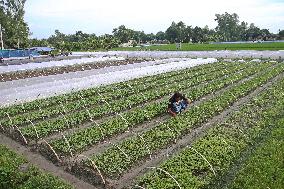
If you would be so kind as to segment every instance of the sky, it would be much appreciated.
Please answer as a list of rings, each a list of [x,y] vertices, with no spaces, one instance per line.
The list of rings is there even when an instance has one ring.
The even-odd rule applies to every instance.
[[[56,29],[66,34],[73,34],[77,31],[82,31],[86,33],[95,33],[96,35],[111,34],[113,29],[121,25],[125,25],[128,28],[149,33],[156,33],[159,31],[164,31],[171,25],[172,21],[178,22],[182,21],[187,25],[203,27],[207,25],[211,28],[215,28],[217,24],[215,20],[215,14],[222,14],[226,12],[231,13],[237,13],[240,21],[245,21],[249,23],[253,23],[262,29],[266,28],[271,32],[276,33],[280,30],[284,30],[284,0],[142,0],[75,0],[28,0],[25,5],[25,20],[28,24],[33,38],[47,38],[53,34]]]

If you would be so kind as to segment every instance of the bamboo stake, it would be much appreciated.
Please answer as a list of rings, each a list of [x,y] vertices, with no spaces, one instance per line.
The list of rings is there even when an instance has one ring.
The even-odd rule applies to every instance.
[[[214,175],[215,177],[216,175],[216,174],[213,168],[213,167],[207,159],[200,153],[195,149],[190,146],[187,147],[193,150],[199,155],[209,164],[210,168],[212,171]]]
[[[51,145],[44,139],[43,140],[48,146],[55,156],[58,162],[61,163],[63,162],[61,160]]]
[[[88,157],[84,155],[80,155],[77,157],[84,157],[88,159],[91,163],[95,171],[96,169],[99,174],[102,180],[104,185],[106,184],[106,182],[101,172],[96,165],[93,160]]]

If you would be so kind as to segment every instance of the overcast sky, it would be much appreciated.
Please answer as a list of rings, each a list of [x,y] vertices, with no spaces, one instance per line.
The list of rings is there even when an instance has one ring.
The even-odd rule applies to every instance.
[[[239,16],[240,21],[245,21],[249,23],[254,23],[262,29],[267,28],[270,32],[277,33],[279,29],[284,30],[284,0],[78,0],[27,0],[25,8],[25,21],[28,22],[30,29],[33,34],[32,37],[42,38],[46,38],[53,34],[55,29],[59,29],[62,33],[70,34],[80,30],[87,33],[94,33],[99,35],[112,32],[112,29],[117,27],[123,24],[128,28],[141,31],[148,33],[156,33],[159,31],[165,31],[170,25],[172,21],[183,21],[187,25],[198,26],[203,27],[207,24],[211,28],[216,28],[216,23],[214,20],[216,13],[221,14],[227,12],[231,14],[236,12]]]

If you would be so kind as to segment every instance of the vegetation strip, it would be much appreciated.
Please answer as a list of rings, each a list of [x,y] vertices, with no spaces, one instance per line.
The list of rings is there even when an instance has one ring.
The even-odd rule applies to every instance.
[[[11,117],[28,112],[42,110],[46,108],[55,106],[59,106],[66,103],[84,99],[93,98],[99,94],[103,95],[103,96],[108,94],[111,95],[122,96],[127,94],[126,92],[133,92],[133,86],[139,87],[144,90],[152,87],[156,85],[156,82],[162,81],[166,78],[173,78],[186,73],[194,75],[195,72],[200,72],[201,75],[207,68],[214,71],[214,67],[210,64],[203,65],[197,66],[196,67],[180,71],[176,71],[168,73],[161,74],[154,76],[150,76],[136,79],[125,82],[118,83],[96,88],[88,89],[76,92],[69,94],[62,95],[45,99],[41,99],[31,102],[0,109],[0,118],[7,118],[7,113]],[[220,68],[224,66],[228,65],[228,63],[215,63],[216,69]],[[125,93],[119,95],[113,94],[113,91],[119,92],[120,91]]]
[[[131,95],[135,95],[141,91],[147,91],[153,88],[157,89],[163,87],[171,78],[173,83],[184,79],[189,79],[196,76],[203,78],[202,75],[208,73],[213,72],[219,69],[224,69],[224,67],[216,67],[218,68],[212,67],[211,69],[201,70],[197,72],[193,72],[190,70],[180,72],[189,74],[176,75],[169,78],[163,79],[158,80],[153,82],[144,84],[142,83],[138,85],[129,86],[123,90],[119,90],[113,94],[113,92],[93,95],[86,98],[80,97],[82,98],[75,101],[67,101],[64,103],[60,103],[57,105],[42,109],[40,107],[40,111],[28,112],[25,114],[23,114],[8,118],[0,122],[4,127],[16,125],[21,126],[21,125],[30,124],[31,120],[35,125],[36,121],[44,121],[44,119],[48,119],[51,117],[55,117],[59,115],[63,112],[65,114],[63,115],[70,114],[73,112],[82,110],[82,106],[89,110],[102,103],[102,97],[106,101],[118,100],[122,97]]]
[[[211,182],[222,177],[231,166],[234,161],[239,158],[243,151],[256,139],[263,130],[275,124],[275,120],[281,118],[284,114],[283,110],[284,104],[284,95],[282,92],[284,88],[284,79],[282,78],[280,82],[273,86],[256,97],[249,103],[242,107],[240,111],[233,113],[226,121],[209,130],[205,135],[205,136],[193,143],[190,148],[186,148],[181,152],[172,157],[159,166],[161,169],[166,170],[172,174],[181,186],[183,188],[191,187],[194,188],[207,188]],[[164,174],[157,171],[153,171],[146,174],[137,181],[137,185],[148,188],[165,188],[174,187],[175,183]],[[201,154],[209,161],[207,162],[199,155]],[[245,187],[254,185],[256,183],[250,183],[253,185],[242,185]],[[218,177],[216,178],[214,173],[216,173]]]
[[[156,99],[166,95],[172,92],[172,90],[180,90],[198,84],[200,81],[213,79],[221,75],[225,75],[231,71],[221,71],[212,74],[213,75],[205,76],[197,77],[189,81],[185,80],[177,85],[174,83],[162,88],[158,92],[155,88],[151,90],[143,92],[145,93],[132,95],[123,99],[116,100],[109,102],[105,101],[105,105],[89,110],[82,109],[84,110],[68,115],[63,115],[63,118],[51,120],[43,121],[37,124],[33,127],[25,127],[20,129],[26,137],[37,138],[35,127],[40,137],[47,136],[59,130],[64,130],[70,128],[76,127],[80,124],[83,124],[87,122],[91,122],[95,118],[107,114],[116,113],[121,117],[121,114],[118,113],[119,112],[150,100]],[[231,69],[241,69],[237,67]],[[200,93],[200,89],[195,91]],[[93,124],[96,125],[96,123]]]
[[[156,152],[152,159],[148,160],[144,163],[138,163],[121,177],[113,182],[116,189],[124,188],[133,184],[134,180],[135,179],[140,177],[149,171],[148,167],[155,167],[160,165],[164,161],[165,161],[174,154],[178,153],[184,148],[190,145],[197,140],[204,136],[209,129],[214,127],[218,124],[223,123],[226,118],[230,115],[239,110],[243,105],[251,102],[254,98],[262,93],[269,88],[274,84],[283,79],[284,73],[282,73],[265,84],[259,87],[255,90],[244,97],[240,98],[237,102],[233,103],[230,107],[225,110],[218,115],[210,119],[204,124],[199,127],[194,128],[190,130],[190,132],[185,135],[179,140],[178,140],[173,144],[163,149]],[[224,188],[223,185],[219,186],[214,183],[214,188]],[[85,153],[83,154],[88,156],[92,153]],[[101,152],[100,148],[98,153],[102,153]],[[218,94],[214,94],[217,95],[222,92],[221,90]],[[229,87],[223,90],[223,91],[228,89]],[[229,176],[227,173],[225,177]],[[221,179],[227,179],[222,177]],[[203,101],[198,101],[201,103]],[[115,141],[111,143],[116,143]]]
[[[153,129],[141,134],[140,137],[133,137],[122,142],[116,146],[110,148],[100,155],[97,155],[92,158],[99,168],[109,177],[118,177],[124,172],[132,167],[134,163],[150,155],[155,151],[169,144],[187,132],[191,127],[195,127],[215,115],[222,111],[231,104],[236,101],[241,97],[246,95],[260,85],[265,83],[270,79],[276,76],[283,71],[284,67],[283,65],[278,65],[275,69],[271,69],[268,71],[243,83],[239,84],[235,87],[226,91],[222,94],[203,103],[200,106],[192,108],[176,119],[172,119],[167,122],[157,126]],[[124,151],[122,154],[118,147]],[[145,142],[141,141],[141,137],[143,138]],[[127,157],[124,155],[127,154]]]
[[[11,189],[22,188],[26,189],[43,188],[55,188],[74,189],[73,187],[66,183],[62,180],[50,174],[45,173],[29,163],[23,156],[19,155],[12,151],[4,145],[0,144],[0,173],[1,171],[0,178],[0,188],[7,188]]]
[[[125,131],[130,128],[134,127],[136,125],[144,122],[164,113],[166,108],[168,98],[163,100],[163,101],[156,103],[149,104],[136,110],[132,112],[132,111],[122,114],[99,125],[95,125],[92,127],[84,129],[66,137],[73,153],[77,153],[97,143],[106,138],[118,133]],[[251,68],[242,72],[229,75],[226,79],[222,78],[216,80],[203,86],[187,89],[184,93],[188,96],[194,101],[209,93],[212,93],[227,85],[231,84],[244,78],[257,71],[255,68]],[[52,142],[52,146],[60,153],[69,154],[70,150],[68,146],[66,146],[66,142],[64,139],[60,139]],[[265,67],[259,68],[260,70],[269,65],[262,65]]]

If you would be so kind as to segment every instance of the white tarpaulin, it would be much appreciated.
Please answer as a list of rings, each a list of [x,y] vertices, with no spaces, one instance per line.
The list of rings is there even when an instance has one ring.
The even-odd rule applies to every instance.
[[[105,68],[85,71],[83,72],[68,73],[57,75],[38,77],[0,83],[0,106],[4,106],[34,100],[38,98],[43,98],[71,92],[71,91],[75,91],[109,84],[116,83],[150,75],[156,75],[162,73],[193,67],[198,65],[217,62],[217,60],[213,58],[207,59],[178,59],[162,60],[158,60],[159,64],[138,63],[134,65],[127,65],[117,66],[110,68]]]
[[[215,50],[217,51],[120,51],[98,52],[75,52],[72,54],[77,55],[83,55],[90,54],[98,56],[106,56],[104,55],[114,56],[112,55],[127,57],[141,57],[162,58],[264,58],[279,59],[279,57],[284,58],[284,52],[283,50],[275,51],[267,51],[245,50],[235,50],[237,51],[223,50],[219,51]]]

